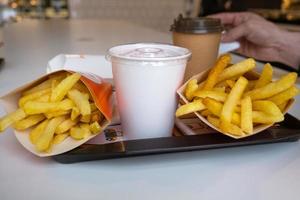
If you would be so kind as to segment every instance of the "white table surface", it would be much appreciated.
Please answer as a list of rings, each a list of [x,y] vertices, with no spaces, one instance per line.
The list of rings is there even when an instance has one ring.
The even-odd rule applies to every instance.
[[[0,137],[0,200],[28,199],[32,200],[65,199],[148,199],[249,199],[269,199],[276,200],[300,198],[300,142],[274,144],[192,152],[98,161],[65,165],[57,163],[49,158],[39,158],[26,151],[16,140],[11,129],[7,129]],[[171,42],[171,35],[119,21],[83,20],[72,21],[24,21],[20,23],[7,26],[4,32],[6,52],[6,63],[0,69],[0,95],[44,73],[47,61],[58,53],[68,53],[105,54],[106,49],[116,44],[146,41]],[[300,98],[290,112],[300,119]],[[0,107],[0,116],[4,114],[3,107]],[[240,60],[241,58],[234,56],[234,60]],[[282,71],[276,71],[278,75]]]

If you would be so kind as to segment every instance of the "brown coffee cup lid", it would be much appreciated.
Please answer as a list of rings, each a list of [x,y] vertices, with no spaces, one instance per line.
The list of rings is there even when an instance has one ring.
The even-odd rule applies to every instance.
[[[223,27],[220,19],[210,18],[205,17],[195,18],[185,18],[180,14],[171,26],[170,32],[171,31],[183,33],[192,33],[196,34],[209,33],[223,32]]]

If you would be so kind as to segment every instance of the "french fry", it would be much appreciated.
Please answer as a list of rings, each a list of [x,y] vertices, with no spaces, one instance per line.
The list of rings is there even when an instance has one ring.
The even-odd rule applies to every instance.
[[[87,123],[80,123],[80,127],[85,133],[85,137],[89,137],[87,136],[91,135],[90,125]]]
[[[80,112],[79,108],[75,107],[73,107],[71,113],[71,120],[75,120],[80,114]]]
[[[198,88],[197,80],[195,79],[190,80],[187,84],[186,89],[185,87],[185,92],[184,92],[187,99],[190,101],[193,99],[193,94]]]
[[[213,99],[209,98],[206,98],[202,101],[205,106],[212,115],[214,115],[218,117],[220,117],[222,110],[223,105],[219,102]],[[232,123],[236,125],[240,125],[240,115],[236,113],[233,113],[232,118]]]
[[[33,129],[31,130],[29,134],[29,138],[32,144],[36,144],[36,143],[40,136],[43,132],[49,122],[49,120],[45,120],[39,124]]]
[[[197,97],[204,98],[209,97],[218,101],[224,102],[227,97],[227,94],[224,92],[213,91],[205,90],[198,90],[194,92],[194,96]]]
[[[273,123],[282,121],[281,119],[276,116],[273,116],[269,114],[265,113],[261,111],[252,111],[252,117],[253,123],[264,124],[273,124]]]
[[[59,144],[65,140],[69,135],[68,131],[67,133],[65,133],[59,134],[54,136],[52,143],[56,145]]]
[[[221,56],[220,56],[215,65],[210,71],[208,75],[208,77],[204,83],[203,90],[211,90],[215,85],[218,81],[219,76],[228,64],[230,64],[231,60],[231,58],[230,54],[226,54]]]
[[[27,115],[24,111],[24,110],[20,108],[15,111],[1,118],[0,119],[0,132],[4,131],[4,130],[12,124],[20,120],[24,119]]]
[[[95,103],[90,103],[91,112],[93,112],[97,110],[99,109],[97,108]]]
[[[224,92],[225,94],[225,88],[227,87],[224,86],[222,87],[216,87],[211,90],[219,92]]]
[[[25,113],[29,115],[35,114],[48,113],[60,111],[63,111],[72,109],[74,107],[74,103],[69,99],[66,99],[60,102],[40,102],[30,101],[25,103],[24,108]]]
[[[256,64],[254,59],[250,58],[249,58],[237,63],[232,65],[232,66],[225,68],[221,74],[219,75],[218,82],[232,78],[236,76],[238,76],[242,75],[247,72],[255,68]]]
[[[24,130],[33,126],[45,119],[45,116],[42,114],[36,114],[38,115],[33,115],[29,116],[26,118],[21,120],[14,123],[14,125],[13,125],[16,130]]]
[[[85,123],[89,123],[91,120],[91,114],[87,115],[85,115],[80,117],[80,121]]]
[[[51,90],[50,88],[48,89],[46,89],[35,92],[22,97],[19,100],[19,107],[23,107],[26,102],[31,101],[44,96],[45,95],[50,94]]]
[[[237,126],[233,124],[229,124],[227,133],[228,133],[235,136],[243,136],[244,134],[242,130],[242,129]],[[207,119],[213,126],[218,127],[220,126],[220,119],[217,118],[212,116],[208,116]]]
[[[269,115],[274,117],[276,120],[276,122],[283,121],[284,119],[284,117],[282,113],[278,107],[277,108],[276,104],[271,101],[264,100],[260,100],[258,101],[254,101],[252,104],[252,106],[253,110],[257,111],[261,111]]]
[[[101,132],[102,130],[102,126],[101,128],[100,124],[96,121],[91,124],[90,125],[90,129],[93,134],[96,134]]]
[[[278,80],[274,82],[268,84],[260,88],[255,89],[246,93],[245,96],[249,95],[253,101],[254,100],[265,99],[275,95],[293,86],[297,78],[297,73],[291,72],[293,73],[289,73]]]
[[[65,71],[64,73],[63,73],[52,75],[51,74],[49,79],[44,81],[36,86],[35,86],[32,88],[23,92],[22,96],[28,95],[32,93],[37,92],[42,90],[51,88],[51,85],[53,80],[57,80],[59,83],[66,75]]]
[[[79,91],[75,89],[73,89],[68,92],[68,96],[75,104],[79,109],[81,114],[84,116],[92,114],[91,113],[91,109],[90,104],[88,100],[84,95],[84,93],[82,93]]]
[[[100,111],[96,111],[91,114],[90,122],[101,121],[102,121],[103,117],[103,116]]]
[[[50,119],[54,117],[58,117],[58,116],[70,114],[72,112],[69,110],[60,110],[60,111],[45,113],[43,114],[48,118],[46,119]]]
[[[220,123],[220,122],[219,118],[214,117],[210,115],[208,115],[207,118],[208,122],[210,122],[213,126],[218,127],[219,127]]]
[[[266,64],[265,64],[262,72],[259,79],[258,80],[255,85],[254,89],[260,88],[266,85],[272,81],[273,70],[272,66],[268,63]]]
[[[77,73],[73,73],[73,74],[67,77],[60,82],[55,88],[52,92],[50,100],[53,102],[57,102],[62,100],[68,92],[75,84],[80,79],[81,75]]]
[[[281,104],[277,105],[278,107],[281,111],[282,113],[284,111],[288,103],[288,101],[286,101]]]
[[[229,79],[230,80],[227,80],[225,81],[228,86],[232,89],[235,83],[234,81]]]
[[[86,135],[86,131],[78,126],[77,124],[76,126],[72,127],[70,131],[70,136],[74,139],[79,140],[84,139]]]
[[[277,105],[283,104],[283,103],[288,101],[288,100],[293,98],[294,97],[298,94],[299,94],[299,89],[297,87],[293,86],[292,86],[286,90],[283,91],[267,99],[268,100],[273,102]]]
[[[36,99],[35,100],[35,101],[40,102],[49,102],[50,100],[50,94],[51,96],[50,92],[49,94],[44,95]]]
[[[232,116],[234,112],[234,110],[244,91],[248,83],[248,80],[245,78],[241,76],[237,81],[232,89],[228,95],[228,96],[225,102],[224,103],[220,116],[220,121],[221,119],[220,125],[220,129],[224,131],[225,132],[229,132],[230,125],[232,120]]]
[[[54,136],[55,131],[58,125],[64,121],[65,120],[65,116],[62,116],[54,118],[50,120],[43,132],[38,139],[36,143],[36,147],[38,151],[44,151],[48,149]]]
[[[248,96],[241,100],[241,124],[240,126],[242,130],[246,133],[251,134],[253,131],[252,113],[252,105],[251,98]]]
[[[91,100],[92,100],[92,97],[87,87],[80,81],[79,81],[71,88],[74,89],[81,91],[79,92],[85,93],[87,98]]]
[[[74,126],[77,124],[78,120],[72,121],[74,120],[68,119],[67,119],[64,121],[58,126],[57,127],[55,131],[56,134],[60,134],[64,133],[68,131]]]
[[[177,117],[188,114],[193,112],[200,111],[205,109],[205,107],[202,102],[202,100],[194,100],[193,102],[180,106],[177,110],[175,116],[176,114],[176,118]]]
[[[248,91],[252,90],[255,86],[257,82],[257,80],[249,80],[248,83],[247,88],[246,86],[245,92]]]
[[[210,115],[214,115],[207,109],[204,110],[200,112],[201,115],[206,117]]]

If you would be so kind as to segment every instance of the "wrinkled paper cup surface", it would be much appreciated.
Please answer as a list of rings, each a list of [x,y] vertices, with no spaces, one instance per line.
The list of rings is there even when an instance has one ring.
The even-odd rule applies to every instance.
[[[112,102],[111,98],[112,94],[112,87],[110,83],[106,82],[101,78],[96,75],[89,73],[83,73],[77,72],[82,75],[80,79],[87,87],[90,92],[97,107],[105,118],[100,124],[103,130],[110,124],[112,117]],[[29,151],[38,156],[43,157],[52,156],[60,154],[71,150],[81,145],[89,140],[94,137],[99,134],[92,134],[86,138],[79,140],[74,139],[69,136],[61,143],[53,146],[51,152],[41,152],[37,151],[34,145],[30,142],[29,135],[30,129],[24,131],[20,131],[14,130],[15,135],[18,141]],[[52,73],[50,73],[20,87],[1,97],[0,98],[1,102],[4,106],[6,111],[9,113],[15,111],[18,107],[18,101],[21,96],[22,92],[46,80],[48,76],[67,70],[59,70]]]
[[[253,127],[253,132],[254,133],[241,136],[238,136],[234,135],[224,132],[210,123],[207,119],[198,112],[194,112],[194,113],[199,119],[210,127],[219,132],[230,137],[237,139],[248,137],[256,134],[265,130],[273,125],[275,123],[271,124],[265,125],[260,125]],[[198,83],[199,84],[200,84],[205,81],[207,77],[210,70],[209,68],[208,70],[207,70],[192,77],[183,85],[177,90],[177,93],[180,97],[182,103],[183,101],[185,105],[186,104],[190,102],[185,98],[184,93],[184,91],[188,82],[193,79],[197,79]],[[245,73],[244,75],[247,79],[251,80],[255,80],[259,78],[260,75],[259,74],[252,71]],[[283,110],[283,114],[286,114],[289,109],[293,104],[294,103],[294,99],[291,99],[286,106],[284,112]]]

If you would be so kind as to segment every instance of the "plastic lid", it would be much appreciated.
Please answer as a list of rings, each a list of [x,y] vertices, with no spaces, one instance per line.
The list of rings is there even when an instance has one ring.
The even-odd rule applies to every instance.
[[[183,59],[187,59],[191,56],[191,52],[188,49],[172,45],[167,44],[155,43],[138,43],[134,44],[129,44],[121,45],[113,47],[108,50],[108,60],[110,60],[110,57],[114,57],[124,59],[130,60],[147,61],[163,61],[172,60]]]
[[[209,33],[213,33],[220,32],[220,33],[224,30],[220,19],[201,17],[203,18],[184,18],[181,14],[174,20],[174,24],[171,25],[171,31],[179,32],[184,33],[192,33],[196,34]]]

